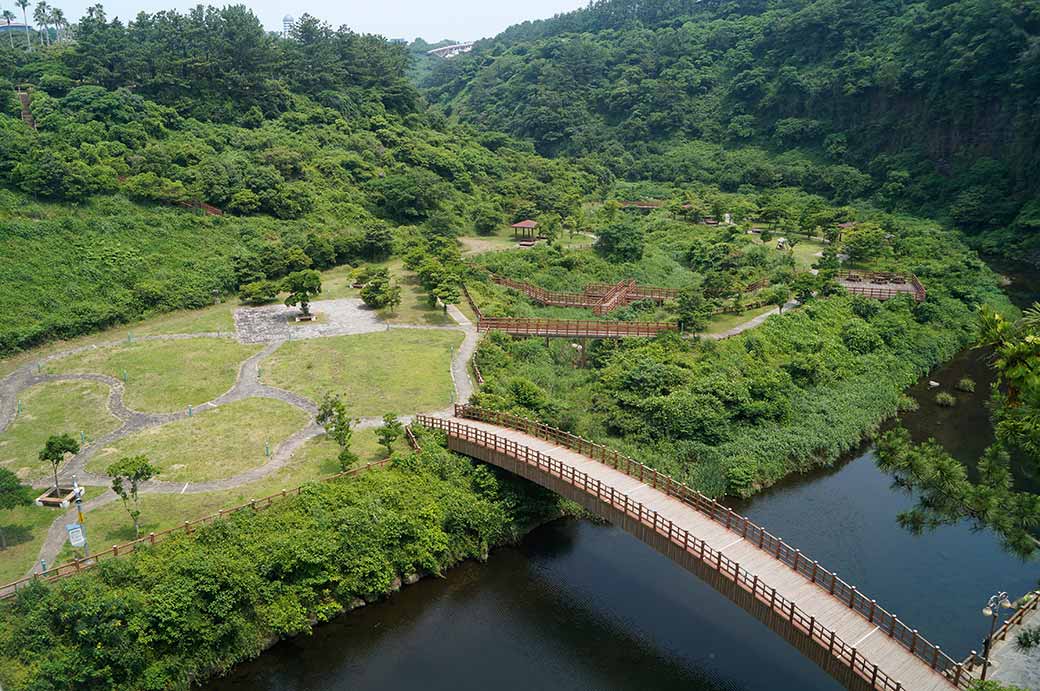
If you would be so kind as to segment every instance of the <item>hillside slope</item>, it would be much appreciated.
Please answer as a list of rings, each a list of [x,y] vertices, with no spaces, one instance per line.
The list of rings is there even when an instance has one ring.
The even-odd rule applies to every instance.
[[[531,139],[541,154],[596,155],[621,178],[689,181],[722,179],[724,186],[796,184],[840,200],[871,197],[880,205],[951,217],[962,227],[976,231],[1012,225],[1022,234],[1040,231],[1040,204],[1036,200],[1040,167],[1040,3],[1036,0],[780,0],[776,2],[717,0],[645,3],[634,0],[601,0],[584,9],[549,20],[522,24],[478,45],[474,53],[444,63],[424,84],[429,97],[457,119]]]

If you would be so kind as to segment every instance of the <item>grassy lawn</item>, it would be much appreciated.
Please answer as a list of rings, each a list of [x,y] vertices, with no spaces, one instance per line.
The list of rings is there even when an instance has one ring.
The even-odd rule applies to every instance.
[[[280,442],[304,427],[308,420],[307,413],[283,402],[269,399],[245,399],[121,439],[112,446],[101,450],[88,462],[87,470],[103,474],[108,465],[122,457],[144,454],[162,471],[158,479],[178,482],[215,480],[230,477],[265,463],[265,446],[269,441],[272,454]]]
[[[774,306],[766,306],[743,312],[739,314],[722,314],[713,316],[705,330],[705,333],[714,334],[720,333],[741,325],[763,314],[771,312],[776,313],[778,308]]]
[[[196,310],[181,310],[136,324],[127,326],[120,329],[136,335],[195,333],[218,333],[230,335],[234,334],[235,328],[232,311],[239,306],[238,299]]]
[[[106,374],[122,380],[124,371],[128,376],[124,403],[131,409],[146,412],[173,412],[209,401],[221,395],[233,386],[241,363],[260,350],[261,346],[240,344],[228,339],[198,339],[125,343],[115,347],[88,351],[55,361],[47,367],[47,371]]]
[[[820,259],[816,255],[821,252],[827,246],[821,239],[815,238],[810,239],[800,234],[795,234],[792,236],[797,242],[792,252],[794,258],[798,269],[803,270],[808,270]],[[777,239],[783,235],[774,232],[773,237],[769,244],[775,251],[780,252],[784,250],[775,250]],[[760,237],[756,235],[753,237],[755,244],[762,244]]]
[[[0,466],[15,472],[23,481],[47,477],[51,473],[50,463],[39,461],[37,454],[51,434],[68,433],[79,441],[83,432],[88,442],[121,427],[121,421],[107,410],[109,387],[99,382],[58,382],[39,384],[21,393],[22,412],[0,436]]]
[[[264,497],[336,474],[341,471],[337,462],[338,446],[322,437],[310,441],[298,451],[287,465],[263,480],[226,491],[201,494],[169,495],[145,494],[141,496],[142,533],[155,532],[180,525],[187,521],[216,513],[221,509],[242,505],[253,499]],[[94,510],[85,516],[93,548],[99,550],[134,539],[132,524],[121,503],[114,502]],[[359,456],[358,466],[387,458],[386,449],[378,444],[374,430],[359,430],[354,433],[351,449]],[[407,443],[401,438],[394,444],[394,453],[407,452]],[[75,555],[67,545],[59,561],[65,561]],[[23,571],[30,565],[26,562]]]
[[[37,507],[33,505],[4,511],[0,511],[0,526],[6,537],[8,548],[0,552],[0,584],[5,584],[23,577],[35,562],[50,525],[61,514],[53,510]]]
[[[404,414],[441,409],[449,406],[453,399],[453,384],[450,372],[451,348],[458,349],[464,334],[452,331],[397,331],[289,342],[263,362],[262,373],[264,383],[295,392],[316,401],[326,390],[341,394],[351,416],[380,416],[387,412]]]

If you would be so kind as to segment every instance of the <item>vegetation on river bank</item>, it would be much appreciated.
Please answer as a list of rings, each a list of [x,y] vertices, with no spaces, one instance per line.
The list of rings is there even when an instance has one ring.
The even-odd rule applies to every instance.
[[[101,565],[83,575],[50,585],[33,585],[13,601],[0,604],[0,683],[6,688],[34,691],[68,686],[137,690],[180,689],[260,653],[274,639],[306,633],[314,623],[327,620],[364,602],[384,598],[411,575],[438,574],[459,560],[484,557],[490,547],[517,539],[531,526],[561,514],[561,501],[546,491],[438,449],[431,438],[422,454],[398,456],[390,468],[366,473],[354,479],[308,485],[301,494],[258,513],[241,512],[195,532]]]

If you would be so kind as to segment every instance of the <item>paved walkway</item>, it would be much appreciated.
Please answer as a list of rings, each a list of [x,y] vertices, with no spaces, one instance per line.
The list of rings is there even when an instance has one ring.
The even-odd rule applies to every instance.
[[[1006,640],[997,642],[994,646],[991,655],[992,664],[987,678],[1034,691],[1040,691],[1040,646],[1027,651],[1018,650],[1014,636],[1026,628],[1040,627],[1040,610],[1033,610],[1024,619],[1022,624],[1014,630],[1012,635]]]
[[[763,323],[770,317],[779,314],[770,311],[749,320],[725,331],[713,334],[706,334],[702,337],[712,340],[724,340],[735,336],[757,327]],[[784,305],[784,310],[790,310],[800,305],[797,301],[790,301]]]

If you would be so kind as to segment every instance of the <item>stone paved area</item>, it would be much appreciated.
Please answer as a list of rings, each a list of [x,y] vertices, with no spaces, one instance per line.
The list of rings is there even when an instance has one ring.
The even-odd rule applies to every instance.
[[[367,308],[360,299],[338,299],[311,302],[311,312],[319,316],[320,320],[313,323],[298,323],[294,320],[300,313],[299,309],[277,305],[238,308],[233,313],[239,341],[245,343],[267,343],[275,341],[368,333],[385,330],[388,325],[380,320],[377,312]]]

